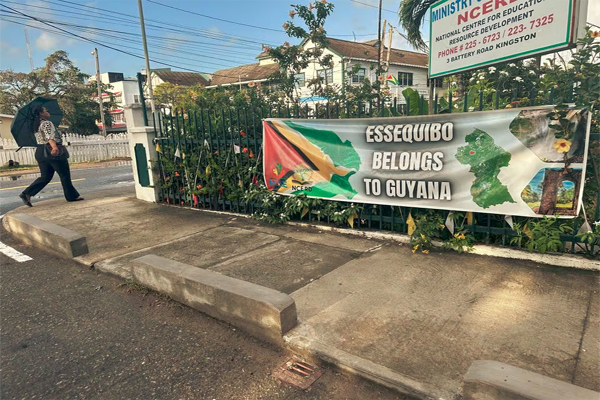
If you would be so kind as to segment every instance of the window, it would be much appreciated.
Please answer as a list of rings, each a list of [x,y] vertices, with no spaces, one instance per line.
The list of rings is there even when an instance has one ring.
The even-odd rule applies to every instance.
[[[359,83],[364,81],[366,74],[366,69],[364,68],[360,68],[357,73],[352,75],[352,83]]]
[[[131,96],[133,96],[133,102],[134,104],[138,104],[142,101],[140,101],[140,96],[139,94],[135,94]]]
[[[413,84],[413,73],[405,73],[399,72],[398,75],[398,81],[400,86],[412,86]]]
[[[294,77],[296,86],[300,87],[304,87],[305,85],[305,73],[297,73],[299,74],[294,74]]]
[[[333,82],[333,70],[334,69],[331,68],[323,70],[318,70],[317,73],[318,74],[318,78],[322,79],[321,82],[325,84],[332,84]]]
[[[443,86],[443,78],[433,78],[434,83],[434,87],[437,88],[442,88]],[[432,79],[430,79],[428,77],[427,83],[428,88]]]

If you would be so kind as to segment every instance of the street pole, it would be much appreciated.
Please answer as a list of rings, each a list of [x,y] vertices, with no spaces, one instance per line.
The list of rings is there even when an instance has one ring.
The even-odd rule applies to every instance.
[[[156,110],[155,107],[151,75],[146,37],[145,26],[143,12],[142,0],[138,0],[138,6],[140,22],[142,38],[143,45],[145,57],[146,78],[146,82],[148,86],[148,92],[151,105],[151,109],[154,120]]]
[[[383,40],[382,39],[381,22],[382,4],[382,0],[379,1],[378,24],[378,63],[377,76],[378,80],[381,73],[381,44]],[[381,87],[382,82],[378,82],[380,83],[378,89],[378,100],[381,104]]]
[[[92,53],[95,57],[96,73],[96,77],[98,93],[100,113],[102,128],[102,134],[105,138],[107,136],[106,129],[104,114],[103,106],[103,102],[101,86],[98,51],[96,47]]]

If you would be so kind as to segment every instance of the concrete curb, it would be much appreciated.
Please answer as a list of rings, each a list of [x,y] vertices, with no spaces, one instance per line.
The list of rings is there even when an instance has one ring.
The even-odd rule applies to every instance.
[[[583,388],[500,362],[484,360],[477,360],[472,363],[464,377],[463,390],[463,396],[465,400],[561,400],[565,399],[594,400],[600,399],[600,393]]]
[[[333,347],[314,341],[307,341],[306,337],[296,336],[292,333],[283,337],[289,350],[302,356],[310,360],[319,360],[338,368],[402,393],[421,400],[440,400],[449,399],[450,397],[444,395],[437,390],[424,383],[418,381],[408,376],[400,374],[388,368],[365,359],[348,353]],[[296,330],[302,330],[304,327],[300,327]]]
[[[251,283],[154,255],[147,255],[132,261],[132,274],[134,281],[169,296],[175,300],[237,327],[261,339],[280,345],[283,343],[282,335],[296,325],[297,319],[295,302],[290,296],[275,290]]]
[[[26,244],[37,247],[68,258],[72,258],[83,255],[88,253],[88,249],[86,237],[76,232],[60,226],[26,214],[13,214],[9,213],[2,218],[3,225],[8,232]]]

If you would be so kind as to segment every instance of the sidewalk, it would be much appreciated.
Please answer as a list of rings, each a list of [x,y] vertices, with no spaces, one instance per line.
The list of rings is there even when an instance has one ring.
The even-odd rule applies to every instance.
[[[458,399],[461,392],[462,378],[474,360],[495,360],[589,389],[600,392],[600,281],[598,272],[542,265],[530,261],[512,260],[468,254],[464,255],[438,250],[428,254],[412,254],[408,245],[292,225],[269,225],[243,217],[146,203],[131,197],[114,197],[109,192],[73,204],[58,200],[36,203],[33,208],[22,207],[10,213],[25,213],[67,228],[86,236],[90,253],[76,258],[80,262],[123,277],[130,276],[130,260],[152,254],[288,293],[295,301],[300,324],[285,335],[286,344],[295,351],[315,356],[420,398]]]
[[[69,166],[71,170],[79,169],[83,169],[94,168],[106,166],[131,165],[131,158],[127,157],[122,157],[109,160],[99,161],[82,162],[76,163],[70,163]],[[39,174],[39,168],[36,166],[32,166],[30,167],[26,167],[6,168],[0,170],[0,177],[4,177],[19,176],[33,174]]]

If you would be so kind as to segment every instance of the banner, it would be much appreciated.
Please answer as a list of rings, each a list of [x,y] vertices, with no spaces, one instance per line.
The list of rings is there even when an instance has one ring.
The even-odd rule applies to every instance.
[[[433,78],[510,60],[520,59],[567,48],[572,43],[572,31],[576,30],[578,18],[574,18],[574,0],[489,0],[485,1],[461,0],[441,0],[430,7],[430,55],[429,76]],[[587,10],[577,10],[585,14]]]
[[[468,113],[392,118],[302,120],[269,118],[264,120],[264,169],[265,183],[269,189],[285,195],[305,194],[311,197],[343,201],[535,217],[555,215],[565,218],[577,217],[582,198],[590,123],[587,111],[571,110],[560,118],[570,122],[559,130],[558,119],[550,118],[553,107],[515,109]]]

